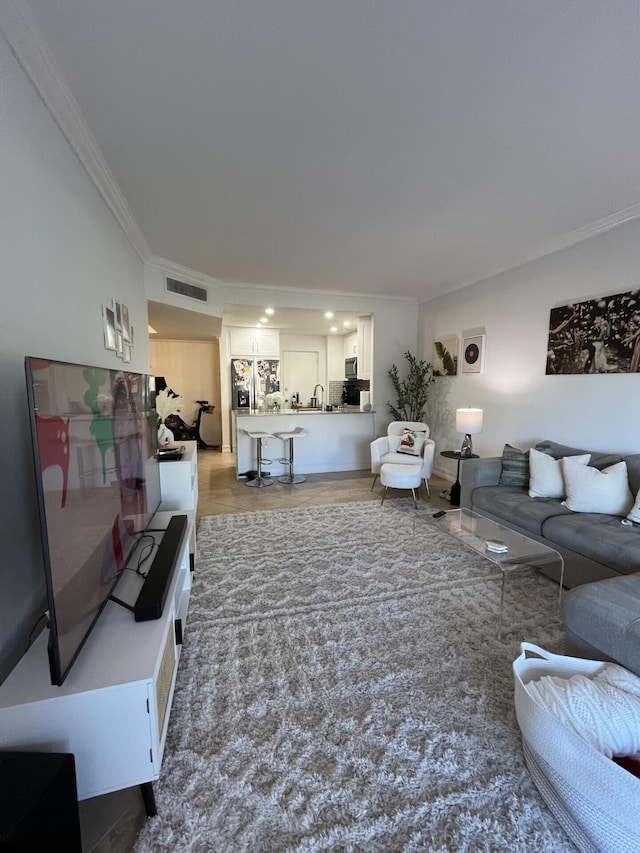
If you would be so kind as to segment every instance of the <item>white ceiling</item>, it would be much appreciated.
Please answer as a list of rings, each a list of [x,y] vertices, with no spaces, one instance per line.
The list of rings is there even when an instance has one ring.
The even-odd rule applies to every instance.
[[[153,253],[221,280],[358,293],[413,295],[421,301],[514,266],[640,214],[640,3],[614,0],[218,0],[26,0],[62,78],[69,87]]]

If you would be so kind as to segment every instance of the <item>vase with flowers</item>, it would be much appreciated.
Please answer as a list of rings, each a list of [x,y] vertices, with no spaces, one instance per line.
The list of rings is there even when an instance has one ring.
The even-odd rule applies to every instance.
[[[284,408],[286,401],[284,396],[281,392],[277,391],[266,395],[264,399],[264,404],[268,411],[277,412]]]
[[[155,406],[158,419],[158,442],[160,446],[164,446],[174,440],[174,435],[165,423],[166,418],[172,415],[176,415],[180,413],[180,407],[183,401],[181,396],[178,396],[165,389],[156,394]]]

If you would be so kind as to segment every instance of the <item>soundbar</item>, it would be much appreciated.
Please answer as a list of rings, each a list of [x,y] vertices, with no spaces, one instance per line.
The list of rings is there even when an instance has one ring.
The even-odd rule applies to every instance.
[[[159,544],[157,551],[142,588],[134,606],[134,617],[136,622],[155,620],[161,617],[172,577],[182,551],[182,547],[188,528],[188,515],[174,515],[170,520]]]

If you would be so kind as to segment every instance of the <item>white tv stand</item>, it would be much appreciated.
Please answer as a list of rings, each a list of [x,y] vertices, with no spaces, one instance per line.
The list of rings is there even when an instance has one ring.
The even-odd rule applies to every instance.
[[[191,587],[189,544],[191,530],[189,526],[182,542],[175,570],[169,582],[162,617],[151,621],[135,622],[133,613],[113,601],[107,603],[62,686],[51,685],[47,651],[48,631],[43,631],[0,688],[0,748],[13,750],[73,753],[75,757],[78,794],[80,800],[141,784],[148,815],[155,814],[152,782],[159,778]],[[152,521],[151,528],[165,528],[174,513],[160,512]],[[143,581],[134,573],[128,571],[122,579],[129,588]]]
[[[195,519],[198,501],[197,450],[198,445],[197,441],[173,441],[167,447],[185,446],[185,453],[181,459],[167,460],[161,461],[159,466],[162,498],[161,509],[174,512],[186,512],[193,521],[190,540],[190,550],[192,557],[192,569],[195,558],[196,548],[196,528]]]

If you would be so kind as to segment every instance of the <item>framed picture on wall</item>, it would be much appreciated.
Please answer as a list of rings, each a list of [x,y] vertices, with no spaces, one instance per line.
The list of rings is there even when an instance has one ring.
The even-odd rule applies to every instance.
[[[121,322],[122,334],[124,342],[129,343],[131,342],[128,307],[121,303]]]
[[[455,376],[457,373],[459,340],[456,335],[443,336],[434,342],[433,365],[434,376]]]
[[[464,374],[480,374],[484,372],[484,360],[486,335],[477,335],[470,337],[464,338],[462,344],[461,356],[462,368],[461,372]]]
[[[115,318],[115,314],[113,309],[105,305],[102,306],[103,312],[104,339],[105,349],[116,351],[116,339]]]
[[[573,374],[640,373],[640,289],[557,306],[550,310],[546,371],[546,375]]]

